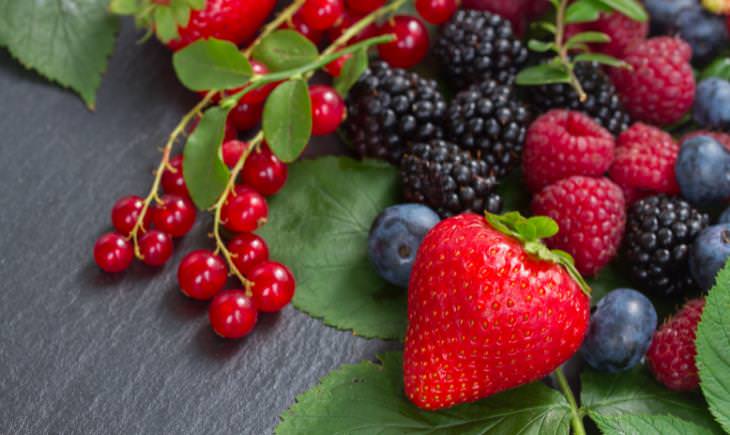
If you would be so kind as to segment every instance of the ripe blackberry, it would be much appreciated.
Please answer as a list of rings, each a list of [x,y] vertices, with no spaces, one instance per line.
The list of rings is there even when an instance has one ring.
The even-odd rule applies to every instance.
[[[427,143],[414,143],[404,156],[401,165],[401,175],[404,187],[404,194],[406,201],[426,204],[443,217],[447,217],[468,211],[480,213],[486,210],[496,214],[500,211],[502,204],[501,197],[494,192],[498,182],[485,161],[473,158],[471,154],[454,144],[441,140],[434,140]]]
[[[709,222],[709,216],[693,208],[685,201],[679,198],[657,195],[645,198],[633,204],[629,211],[625,244],[626,255],[631,267],[633,277],[637,282],[639,289],[665,294],[675,294],[696,288],[690,273],[688,259],[692,241]]]
[[[474,156],[485,161],[495,177],[502,177],[513,167],[519,164],[530,116],[527,108],[517,98],[511,85],[502,85],[493,80],[488,80],[472,86],[456,95],[449,105],[446,122],[446,138],[471,152]]]
[[[615,87],[609,78],[596,63],[577,63],[575,69],[575,74],[587,96],[586,100],[581,102],[573,86],[569,84],[558,84],[544,85],[531,89],[532,102],[538,111],[543,112],[555,108],[566,108],[586,113],[614,135],[618,135],[630,125],[632,121],[622,104]]]
[[[510,22],[498,15],[487,12],[463,9],[456,12],[452,18],[442,27],[434,48],[434,53],[449,74],[457,83],[464,80],[471,83],[487,78],[491,78],[504,83],[511,83],[517,73],[526,63],[528,56],[528,50],[514,35]]]
[[[389,67],[385,62],[375,61],[364,73],[348,95],[347,104],[348,116],[344,126],[344,130],[356,152],[362,157],[382,158],[398,165],[408,144],[417,141],[426,141],[442,137],[442,124],[447,105],[434,80],[426,80],[416,74],[402,69]]]

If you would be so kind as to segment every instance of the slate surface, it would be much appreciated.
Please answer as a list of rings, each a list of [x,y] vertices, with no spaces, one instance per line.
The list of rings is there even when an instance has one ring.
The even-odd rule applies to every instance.
[[[341,364],[373,358],[376,353],[393,348],[395,344],[360,339],[332,329],[289,307],[279,315],[265,317],[248,339],[234,343],[217,338],[208,326],[206,306],[184,298],[177,289],[175,269],[184,251],[209,245],[205,235],[211,220],[201,219],[193,232],[176,245],[175,255],[166,268],[158,272],[138,264],[122,276],[112,277],[100,272],[91,259],[94,240],[110,228],[108,213],[115,199],[128,194],[145,194],[151,181],[159,146],[184,111],[196,100],[175,81],[168,51],[154,43],[137,45],[135,29],[126,21],[99,93],[96,112],[87,111],[79,98],[22,69],[0,49],[0,258],[0,434],[70,433],[109,434],[215,433],[270,434],[280,413],[292,403],[296,395],[314,385],[320,377]],[[313,142],[309,154],[337,151],[340,145],[333,140]]]

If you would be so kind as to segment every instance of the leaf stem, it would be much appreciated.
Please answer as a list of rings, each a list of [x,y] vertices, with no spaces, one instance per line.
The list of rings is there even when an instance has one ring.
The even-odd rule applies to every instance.
[[[162,157],[158,166],[155,172],[155,177],[153,183],[147,196],[143,201],[143,206],[136,221],[134,226],[130,232],[128,239],[133,241],[135,256],[140,259],[143,259],[138,241],[140,231],[144,232],[144,221],[152,201],[161,202],[158,194],[162,176],[166,169],[174,171],[169,165],[171,151],[180,135],[184,132],[190,121],[202,111],[210,102],[216,93],[211,91],[206,94],[190,111],[185,114],[175,128],[170,134],[166,143],[162,150]]]
[[[396,11],[409,0],[396,0],[387,5],[376,10],[362,18],[350,27],[336,40],[325,49],[322,54],[325,55],[336,52],[340,47],[346,45],[348,41],[356,36],[367,27],[381,17]]]
[[[246,49],[243,53],[247,58],[250,58],[253,50],[260,42],[265,37],[280,27],[284,23],[290,20],[297,11],[299,10],[306,0],[295,0],[288,6],[273,20],[266,25],[266,26],[258,36]]]
[[[574,435],[586,435],[585,429],[575,397],[566,379],[561,367],[559,367],[554,372],[561,390],[568,402],[571,409],[571,416],[572,414],[571,422],[573,429]]]
[[[556,12],[556,21],[555,44],[558,50],[559,59],[569,76],[570,83],[575,89],[581,102],[586,101],[587,96],[575,74],[573,64],[570,60],[567,47],[564,43],[565,35],[565,14],[568,3],[568,0],[560,0]]]

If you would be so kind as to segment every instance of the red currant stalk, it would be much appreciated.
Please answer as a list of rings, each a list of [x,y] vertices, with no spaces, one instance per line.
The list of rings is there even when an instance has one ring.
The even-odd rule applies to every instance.
[[[328,55],[335,52],[340,48],[346,46],[348,42],[359,34],[366,28],[380,18],[384,16],[396,12],[399,8],[409,0],[395,0],[395,1],[372,12],[365,16],[348,28],[334,41],[323,51],[322,55]]]

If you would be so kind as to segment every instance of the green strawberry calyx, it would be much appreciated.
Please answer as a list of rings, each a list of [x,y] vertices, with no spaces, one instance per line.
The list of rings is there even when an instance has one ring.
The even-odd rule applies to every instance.
[[[109,6],[110,12],[117,15],[129,15],[133,16],[138,27],[149,29],[147,33],[142,39],[146,39],[154,32],[164,44],[179,37],[178,27],[187,27],[192,10],[202,10],[205,6],[205,0],[111,0]]]
[[[551,218],[544,216],[524,217],[518,212],[510,212],[500,215],[485,212],[485,217],[487,222],[496,230],[521,242],[525,251],[529,254],[542,260],[558,264],[564,268],[587,296],[591,297],[591,288],[576,268],[573,257],[567,252],[556,249],[550,250],[541,240],[558,234],[559,225]]]

